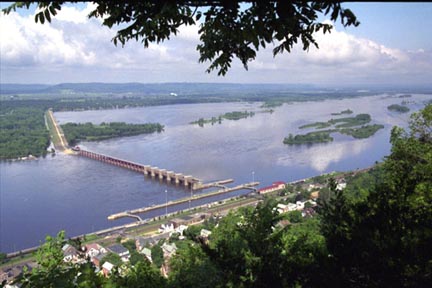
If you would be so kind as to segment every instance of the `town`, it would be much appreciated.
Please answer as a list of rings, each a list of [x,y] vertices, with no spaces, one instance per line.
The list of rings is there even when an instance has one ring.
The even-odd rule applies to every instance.
[[[141,261],[148,261],[158,268],[164,277],[168,277],[170,270],[170,260],[178,250],[183,248],[197,238],[204,242],[211,241],[212,230],[217,226],[219,221],[232,210],[247,206],[255,206],[266,199],[272,199],[276,201],[275,212],[279,214],[291,214],[290,220],[281,220],[278,226],[285,226],[297,221],[296,218],[306,218],[314,216],[318,198],[328,190],[326,183],[330,177],[336,181],[338,190],[343,190],[346,186],[345,175],[351,176],[369,171],[369,168],[349,173],[332,173],[287,183],[278,180],[268,187],[260,188],[257,192],[231,198],[207,204],[184,211],[179,211],[146,221],[141,221],[69,239],[62,247],[64,263],[77,264],[91,262],[94,266],[95,272],[109,278],[114,268],[121,273],[128,270],[128,265],[133,265]],[[7,254],[0,271],[0,283],[4,281],[9,284],[5,287],[19,287],[12,284],[24,271],[30,271],[37,266],[34,255],[39,247]]]

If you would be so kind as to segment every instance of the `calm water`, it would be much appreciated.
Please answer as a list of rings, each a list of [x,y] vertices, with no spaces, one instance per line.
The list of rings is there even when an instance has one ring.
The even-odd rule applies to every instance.
[[[260,111],[260,103],[234,103],[177,105],[102,111],[64,112],[54,114],[60,123],[73,122],[102,122],[121,121],[133,123],[159,122],[165,125],[165,133],[145,135],[95,142],[85,142],[80,145],[89,150],[198,177],[206,182],[234,177],[236,185],[254,180],[261,182],[261,188],[277,180],[290,181],[336,170],[340,171],[368,167],[381,160],[390,152],[389,135],[392,125],[405,126],[408,116],[387,111],[386,106],[400,102],[404,99],[379,96],[318,102],[295,103],[276,108],[274,113],[256,113],[254,117],[235,121],[224,120],[221,124],[207,125],[203,128],[188,123],[202,117],[206,118],[237,110]],[[39,244],[47,234],[54,234],[65,228],[70,237],[126,223],[132,220],[107,221],[107,216],[112,213],[165,202],[165,189],[169,201],[189,195],[189,191],[172,185],[167,185],[144,177],[137,173],[83,158],[59,154],[34,161],[6,163],[0,163],[1,174],[0,215],[0,251],[10,252]],[[354,140],[349,137],[336,135],[333,143],[309,146],[286,146],[281,141],[290,133],[304,133],[309,130],[298,130],[300,125],[317,121],[326,121],[333,117],[329,113],[339,112],[348,108],[357,113],[370,113],[374,122],[386,125],[374,137],[362,140]],[[414,111],[424,107],[423,101],[432,99],[431,95],[415,95],[405,100],[416,101],[408,106]],[[165,211],[159,211],[145,216],[150,218]]]

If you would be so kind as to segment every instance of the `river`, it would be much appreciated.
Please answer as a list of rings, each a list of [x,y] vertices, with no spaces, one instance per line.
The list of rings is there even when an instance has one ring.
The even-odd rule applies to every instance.
[[[388,111],[386,107],[391,104],[400,104],[402,100],[414,101],[408,105],[412,112],[424,107],[424,102],[431,99],[431,95],[414,95],[410,98],[400,98],[393,96],[379,95],[350,99],[294,103],[275,108],[273,113],[259,113],[261,103],[229,103],[176,105],[97,111],[61,112],[54,114],[60,124],[70,122],[91,122],[95,123],[119,121],[134,123],[158,122],[165,125],[165,131],[159,134],[143,135],[93,142],[84,142],[79,145],[88,150],[197,177],[205,182],[231,178],[235,179],[233,186],[254,180],[261,182],[260,187],[268,185],[275,181],[291,181],[333,171],[342,171],[368,167],[381,160],[390,152],[389,134],[394,125],[405,127],[410,113],[400,114]],[[88,159],[70,155],[59,154],[32,161],[10,162],[0,163],[0,252],[11,252],[37,245],[49,234],[53,235],[64,228],[69,236],[83,234],[133,221],[129,219],[108,221],[107,216],[113,213],[156,204],[188,196],[190,191],[147,178],[137,173]],[[350,108],[355,114],[370,113],[374,122],[386,126],[369,139],[355,140],[348,136],[334,135],[335,142],[308,146],[287,146],[282,143],[283,138],[290,133],[296,134],[311,131],[298,129],[300,125],[345,116],[330,116],[334,113]],[[200,126],[187,124],[200,118],[209,118],[228,112],[245,110],[258,112],[252,117],[235,121],[224,120],[221,124]],[[157,216],[159,212],[143,216],[152,217]]]

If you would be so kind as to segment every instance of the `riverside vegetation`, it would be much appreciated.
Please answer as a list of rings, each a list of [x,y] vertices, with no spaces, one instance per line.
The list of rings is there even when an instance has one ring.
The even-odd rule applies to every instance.
[[[187,239],[169,262],[170,272],[167,278],[162,277],[158,269],[142,256],[133,263],[126,264],[106,278],[96,274],[92,263],[74,264],[64,263],[61,248],[65,242],[64,234],[60,233],[57,238],[48,237],[36,255],[40,266],[25,274],[16,281],[24,287],[215,287],[320,287],[429,287],[432,280],[432,251],[429,247],[432,240],[432,176],[431,172],[432,158],[432,104],[411,116],[409,133],[398,127],[392,129],[390,140],[392,146],[391,153],[378,168],[365,176],[353,177],[354,186],[349,186],[343,191],[336,189],[336,182],[329,180],[329,196],[318,200],[317,217],[304,218],[294,212],[279,214],[271,197],[256,207],[244,207],[230,213],[219,221],[208,220],[201,226],[190,226],[185,232]],[[208,242],[198,237],[201,227],[212,231]],[[168,241],[176,243],[179,237],[171,237]]]
[[[338,132],[342,134],[349,135],[357,139],[367,138],[372,136],[379,130],[384,128],[384,126],[379,124],[368,125],[364,125],[370,122],[371,118],[369,114],[359,114],[354,117],[349,117],[334,119],[332,119],[326,122],[317,122],[300,126],[299,129],[311,128],[320,129],[327,128],[335,125],[333,129],[315,131],[304,134],[295,135],[289,134],[289,136],[284,138],[283,142],[284,144],[293,145],[307,144],[332,142],[334,139],[329,134]],[[332,113],[332,115],[339,115],[352,113],[352,111],[348,109],[339,113]],[[363,125],[360,128],[355,126]]]

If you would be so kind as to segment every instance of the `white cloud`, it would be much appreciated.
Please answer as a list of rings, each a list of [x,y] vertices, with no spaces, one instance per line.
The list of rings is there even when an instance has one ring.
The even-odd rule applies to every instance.
[[[333,29],[332,33],[324,35],[319,32],[316,36],[320,49],[311,48],[307,54],[298,44],[291,53],[280,54],[273,58],[271,47],[258,52],[256,60],[249,63],[249,71],[245,71],[238,60],[234,61],[231,69],[225,78],[217,77],[215,72],[209,75],[204,72],[210,63],[198,63],[199,55],[195,47],[199,42],[198,25],[182,26],[176,36],[160,44],[151,44],[144,50],[142,43],[131,40],[123,47],[114,45],[111,41],[116,32],[101,25],[101,19],[88,19],[88,15],[95,6],[89,3],[85,7],[67,6],[63,8],[50,24],[43,25],[34,23],[34,15],[22,16],[14,12],[9,15],[0,17],[0,45],[2,82],[23,82],[45,77],[53,81],[64,81],[73,82],[82,79],[89,81],[130,81],[153,82],[180,81],[253,82],[274,82],[332,84],[340,82],[349,83],[386,82],[401,79],[400,81],[428,82],[432,75],[432,62],[431,51],[419,49],[415,51],[405,51],[384,46],[370,40],[356,37],[345,32]],[[63,76],[55,75],[51,78],[45,76],[63,71]],[[23,75],[22,67],[28,71]]]

